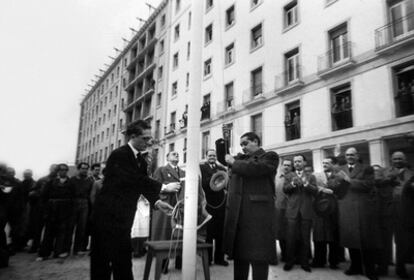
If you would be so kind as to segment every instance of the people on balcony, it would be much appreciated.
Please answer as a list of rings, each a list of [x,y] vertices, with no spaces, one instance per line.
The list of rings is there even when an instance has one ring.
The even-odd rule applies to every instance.
[[[208,102],[205,102],[201,108],[201,120],[209,119],[210,117],[210,101],[206,101]]]
[[[331,110],[333,117],[335,125],[335,130],[342,129],[352,127],[352,106],[349,97],[342,97],[341,99],[334,103]]]

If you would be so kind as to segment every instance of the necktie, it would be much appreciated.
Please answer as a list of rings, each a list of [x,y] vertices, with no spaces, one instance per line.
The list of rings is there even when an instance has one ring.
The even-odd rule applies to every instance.
[[[350,174],[352,172],[354,168],[353,165],[350,165],[349,168],[348,167]]]
[[[175,167],[175,170],[178,175],[179,175],[179,168],[177,167]]]

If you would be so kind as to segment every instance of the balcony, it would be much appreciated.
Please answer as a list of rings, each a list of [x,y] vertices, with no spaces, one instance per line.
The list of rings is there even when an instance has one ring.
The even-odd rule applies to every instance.
[[[172,123],[168,126],[170,127],[164,127],[164,134],[166,138],[169,138],[175,135],[176,134],[175,131],[175,123]]]
[[[153,38],[149,40],[148,44],[140,50],[138,52],[130,61],[127,67],[128,70],[134,69],[133,68],[137,61],[144,57],[144,55],[150,51],[155,45],[158,40],[157,37],[153,37]]]
[[[294,76],[291,71],[285,71],[283,72],[279,75],[275,76],[275,93],[278,95],[282,95],[299,89],[303,87],[304,86],[304,82],[302,80],[302,68],[301,66],[297,66],[296,71]]]
[[[375,50],[379,53],[385,53],[391,51],[393,51],[398,48],[406,46],[414,42],[414,13],[411,13],[406,16],[401,18],[375,30],[375,42],[376,46]]]
[[[217,116],[220,117],[224,117],[231,114],[235,112],[234,99],[230,99],[232,100],[228,100],[222,101],[217,103]]]
[[[202,122],[210,120],[211,113],[211,109],[210,102],[205,102],[207,103],[204,103],[200,109],[201,111],[201,120]]]
[[[155,68],[156,64],[155,66],[154,60],[150,63],[152,64],[148,64],[146,68],[141,72],[136,75],[136,77],[131,80],[128,84],[125,89],[125,91],[129,91],[133,86],[151,71]]]
[[[324,78],[336,73],[341,72],[355,65],[355,63],[353,59],[353,55],[354,43],[350,42],[347,42],[337,47],[330,49],[328,52],[318,57],[318,75]]]
[[[252,106],[263,103],[266,99],[264,92],[266,87],[265,84],[258,84],[256,85],[251,87],[245,90],[244,89],[242,104],[247,107]]]

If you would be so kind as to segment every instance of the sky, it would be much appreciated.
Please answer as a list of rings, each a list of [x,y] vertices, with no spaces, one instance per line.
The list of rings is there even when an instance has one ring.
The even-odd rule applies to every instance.
[[[140,24],[136,17],[146,19],[149,15],[149,9],[145,3],[157,6],[161,1],[155,0],[0,0],[0,162],[5,162],[16,169],[17,177],[21,178],[22,171],[28,168],[33,169],[35,178],[46,175],[50,164],[63,162],[73,164],[75,158],[80,109],[79,105],[85,90],[101,69],[106,69],[105,63],[110,64],[111,60],[108,56],[116,56],[115,48],[121,49],[125,46],[122,37],[130,39],[133,35],[129,27],[138,29]]]

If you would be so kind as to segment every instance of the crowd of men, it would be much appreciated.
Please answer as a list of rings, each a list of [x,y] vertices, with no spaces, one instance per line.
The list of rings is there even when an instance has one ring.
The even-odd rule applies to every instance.
[[[234,260],[234,279],[248,279],[250,266],[254,280],[268,279],[269,266],[284,262],[283,270],[290,271],[298,264],[306,272],[329,265],[329,269],[336,269],[349,255],[350,265],[345,271],[345,275],[364,275],[373,280],[389,274],[388,268],[393,262],[394,240],[396,249],[395,272],[399,278],[409,278],[405,264],[413,261],[414,240],[414,172],[410,170],[404,153],[398,150],[391,154],[391,167],[370,166],[362,162],[356,149],[352,147],[345,151],[343,165],[338,165],[338,157],[330,156],[322,159],[322,172],[315,174],[302,153],[280,160],[276,152],[262,150],[260,138],[254,133],[248,132],[241,136],[240,143],[243,153],[233,156],[228,153],[220,163],[215,149],[206,151],[206,160],[200,163],[199,205],[198,209],[199,223],[207,222],[205,241],[215,245],[209,253],[210,264],[228,266],[228,260]],[[38,261],[51,257],[65,258],[69,255],[83,255],[91,247],[91,279],[109,279],[112,273],[116,279],[133,279],[131,267],[131,229],[138,201],[142,194],[152,206],[150,240],[169,240],[177,237],[170,210],[182,199],[185,173],[179,166],[179,154],[175,150],[167,153],[167,164],[151,172],[147,149],[152,143],[150,125],[140,121],[126,129],[128,143],[112,153],[107,161],[103,180],[100,174],[100,165],[79,164],[77,174],[71,178],[67,177],[68,167],[65,163],[51,166],[49,175],[34,182],[30,169],[25,171],[23,182],[16,179],[13,170],[4,165],[0,166],[0,229],[9,223],[11,244],[7,245],[6,234],[0,234],[0,249],[11,254],[22,249],[32,240],[29,252],[38,254]],[[168,273],[169,259],[163,261],[163,273]],[[175,257],[175,267],[181,269],[181,258]],[[277,259],[279,246],[281,259]]]
[[[77,167],[77,175],[68,178],[69,165],[61,163],[51,165],[48,175],[35,181],[31,170],[24,170],[22,182],[16,178],[14,169],[4,164],[0,164],[0,230],[0,267],[7,266],[8,257],[27,248],[29,253],[38,254],[37,261],[41,261],[50,257],[52,253],[54,258],[65,258],[71,253],[75,255],[85,255],[89,245],[91,206],[99,189],[101,168],[99,164],[95,164],[91,167],[86,163],[80,163]],[[4,230],[7,223],[9,227],[9,236]],[[8,237],[11,242],[7,242]]]

